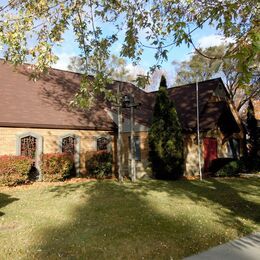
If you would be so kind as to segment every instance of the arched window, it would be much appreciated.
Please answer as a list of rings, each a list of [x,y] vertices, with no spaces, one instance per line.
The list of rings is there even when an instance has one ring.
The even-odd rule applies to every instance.
[[[75,167],[77,175],[79,175],[80,171],[80,137],[72,133],[68,133],[68,134],[61,136],[59,140],[60,140],[60,144],[59,146],[60,150],[59,151],[63,153],[71,154],[72,155],[74,159]]]
[[[105,137],[101,137],[97,139],[97,149],[98,151],[103,150],[108,150],[109,139]]]
[[[36,156],[37,146],[37,139],[34,137],[30,135],[23,137],[20,140],[20,154],[23,156],[27,156],[33,158],[34,160]]]
[[[43,151],[43,140],[42,136],[32,132],[24,132],[26,133],[17,134],[16,139],[16,154],[18,155],[27,156],[33,159],[33,165],[37,171],[34,173],[36,174],[34,177],[40,180],[42,179],[40,165],[40,157]]]
[[[62,139],[62,153],[66,153],[74,155],[75,154],[75,150],[76,138],[73,136],[68,136],[63,138]]]

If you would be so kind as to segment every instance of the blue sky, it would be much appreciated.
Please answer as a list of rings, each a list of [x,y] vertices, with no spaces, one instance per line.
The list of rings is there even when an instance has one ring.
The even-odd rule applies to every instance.
[[[68,55],[72,56],[81,54],[78,48],[77,44],[74,40],[74,35],[72,29],[69,29],[64,35],[64,41],[61,47],[56,47],[55,52],[61,59]],[[216,30],[212,26],[206,25],[203,29],[199,29],[192,34],[194,42],[198,45],[202,42],[202,46],[207,47],[210,43],[214,44],[216,38],[219,41]],[[188,59],[188,58],[193,51],[192,47],[189,48],[184,44],[178,47],[169,48],[169,54],[168,61],[161,65],[164,67],[162,68],[169,69],[172,67],[172,61],[180,61]],[[147,69],[155,63],[154,55],[154,51],[150,49],[145,49],[142,58],[142,60],[139,65],[145,69]],[[119,40],[112,49],[112,53],[118,55],[120,54],[120,46],[123,41],[123,35],[121,35],[121,40],[119,37]],[[106,30],[106,28],[103,29]]]
[[[64,35],[64,41],[60,47],[55,47],[54,52],[59,58],[58,62],[53,66],[56,68],[67,70],[70,61],[70,57],[79,55],[80,51],[76,42],[72,28],[69,28]],[[169,81],[169,86],[173,84],[175,76],[175,72],[174,67],[172,64],[173,61],[178,62],[185,60],[188,60],[193,51],[192,47],[189,48],[184,44],[178,47],[170,47],[168,55],[168,61],[161,64],[162,68],[167,74]],[[217,31],[213,27],[206,24],[202,29],[198,29],[193,32],[192,37],[194,42],[196,46],[205,47],[216,45],[223,43],[223,39],[219,36]],[[156,61],[154,57],[154,51],[150,49],[145,49],[140,64],[136,67],[132,66],[130,60],[127,60],[128,64],[128,69],[133,75],[144,73],[148,70],[150,66],[154,65]],[[119,56],[120,52],[120,47],[124,39],[124,31],[119,36],[119,41],[111,48],[111,53]],[[103,24],[97,21],[97,25],[103,28],[105,34],[110,34],[113,29],[110,24]],[[2,0],[1,6],[8,1],[6,0]]]
[[[64,35],[64,41],[61,47],[56,47],[55,52],[58,56],[60,61],[53,67],[66,70],[71,56],[75,56],[80,54],[77,44],[74,40],[73,30],[69,29]],[[175,72],[174,67],[172,64],[173,61],[178,62],[185,60],[188,60],[193,51],[194,51],[192,47],[188,48],[184,43],[180,47],[174,47],[169,48],[168,61],[161,65],[163,70],[166,71],[169,82],[169,86],[170,85],[174,84]],[[223,39],[213,27],[207,24],[201,29],[194,31],[192,35],[193,40],[196,46],[204,47],[205,48],[210,46],[217,45],[223,43]],[[134,74],[139,74],[148,70],[150,66],[154,65],[156,61],[154,57],[154,51],[150,49],[145,49],[140,63],[137,67],[133,67],[130,60],[127,60],[129,70]],[[114,54],[119,56],[121,43],[123,42],[123,33],[119,37],[119,41],[112,48],[111,52]],[[106,30],[110,31],[107,27],[102,27],[106,34]]]

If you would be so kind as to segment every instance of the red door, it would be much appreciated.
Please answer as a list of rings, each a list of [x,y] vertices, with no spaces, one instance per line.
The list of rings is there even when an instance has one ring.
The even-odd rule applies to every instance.
[[[204,171],[207,172],[212,161],[212,160],[217,159],[217,140],[214,138],[206,138],[203,140],[204,146]]]

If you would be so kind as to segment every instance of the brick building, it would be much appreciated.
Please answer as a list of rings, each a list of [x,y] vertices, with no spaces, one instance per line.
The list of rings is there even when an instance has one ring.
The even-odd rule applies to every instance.
[[[45,76],[36,82],[29,80],[30,66],[24,65],[15,70],[11,65],[0,63],[0,155],[11,154],[26,155],[28,148],[35,150],[35,165],[39,168],[41,153],[70,152],[74,154],[75,163],[78,173],[85,174],[85,162],[88,155],[99,149],[108,149],[112,151],[114,160],[116,162],[117,115],[113,106],[99,97],[91,109],[87,110],[72,108],[69,104],[79,88],[80,80],[80,74],[53,69]],[[213,159],[224,157],[235,157],[241,154],[239,144],[243,136],[239,118],[232,105],[221,79],[215,79],[199,83],[199,90],[201,145],[203,156],[203,167],[205,172]],[[169,96],[174,100],[185,138],[185,176],[198,176],[198,166],[196,136],[196,100],[195,83],[183,86],[168,88]],[[147,93],[129,83],[117,81],[107,87],[116,92],[119,87],[122,94],[129,94],[134,95],[136,102],[142,104],[135,112],[135,122],[134,120],[137,170],[139,177],[143,175],[148,165],[148,131],[151,123],[156,92]],[[129,163],[129,146],[130,126],[129,113],[128,109],[124,109],[122,154],[125,174],[127,174]]]

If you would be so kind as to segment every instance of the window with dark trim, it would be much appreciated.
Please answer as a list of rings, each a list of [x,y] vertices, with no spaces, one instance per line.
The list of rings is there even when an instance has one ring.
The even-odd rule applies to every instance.
[[[240,155],[240,145],[239,140],[233,138],[229,140],[228,148],[229,154],[232,157],[236,159],[238,159]]]
[[[71,155],[75,154],[75,148],[76,138],[72,136],[70,136],[62,138],[62,153],[73,154]]]
[[[34,137],[30,135],[29,135],[20,139],[20,154],[23,156],[27,156],[31,158],[35,159],[37,146],[37,139]]]
[[[141,161],[141,153],[140,144],[140,140],[139,136],[134,136],[134,148],[135,160],[137,161]],[[129,135],[128,139],[129,147],[129,151],[131,151],[131,139]]]
[[[97,150],[99,151],[104,150],[108,150],[109,139],[105,137],[101,137],[97,139]]]

